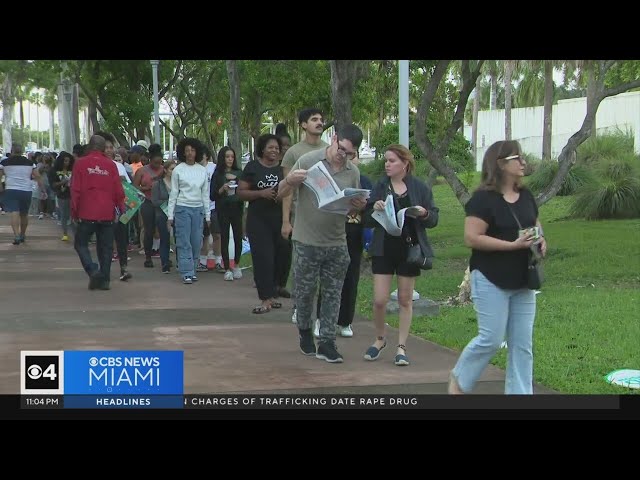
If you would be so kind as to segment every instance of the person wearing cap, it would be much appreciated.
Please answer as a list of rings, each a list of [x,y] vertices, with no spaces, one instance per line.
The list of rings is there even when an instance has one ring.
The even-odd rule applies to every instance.
[[[149,147],[148,143],[144,140],[139,140],[136,144],[136,146],[140,147],[146,152],[148,151]]]

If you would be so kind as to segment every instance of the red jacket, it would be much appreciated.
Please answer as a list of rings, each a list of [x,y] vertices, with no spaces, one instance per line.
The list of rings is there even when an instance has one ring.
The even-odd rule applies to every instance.
[[[116,213],[116,206],[123,213],[125,209],[124,203],[125,195],[115,163],[103,153],[98,151],[91,151],[89,154],[77,160],[74,164],[71,180],[71,218],[76,219],[99,221],[114,221]]]

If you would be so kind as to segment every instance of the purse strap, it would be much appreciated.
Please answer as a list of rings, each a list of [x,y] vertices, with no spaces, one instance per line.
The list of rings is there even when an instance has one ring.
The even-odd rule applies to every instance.
[[[519,220],[514,211],[509,203],[510,202],[506,202],[509,209],[513,217],[516,221],[520,230],[524,229],[523,228]]]
[[[509,203],[510,202],[506,202],[509,209],[513,217],[516,221],[520,230],[524,230],[519,220],[514,211]],[[529,250],[529,256],[528,263],[530,266],[534,266],[538,263],[530,247]]]

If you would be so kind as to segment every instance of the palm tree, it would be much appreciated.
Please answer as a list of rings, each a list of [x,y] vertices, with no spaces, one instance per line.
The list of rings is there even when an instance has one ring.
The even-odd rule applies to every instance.
[[[46,90],[43,99],[43,104],[47,107],[49,114],[49,150],[55,150],[55,118],[54,114],[57,107],[58,102],[57,97],[55,90]]]

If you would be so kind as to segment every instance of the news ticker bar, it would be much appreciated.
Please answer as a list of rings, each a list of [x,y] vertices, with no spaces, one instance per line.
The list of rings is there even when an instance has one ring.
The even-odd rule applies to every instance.
[[[613,410],[620,409],[620,398],[616,396],[584,395],[539,395],[527,396],[481,395],[454,396],[446,395],[323,395],[289,394],[256,395],[248,394],[190,394],[188,395],[20,395],[20,405],[22,409],[203,409],[392,409],[429,409],[438,410],[475,409],[498,410],[563,410]]]

